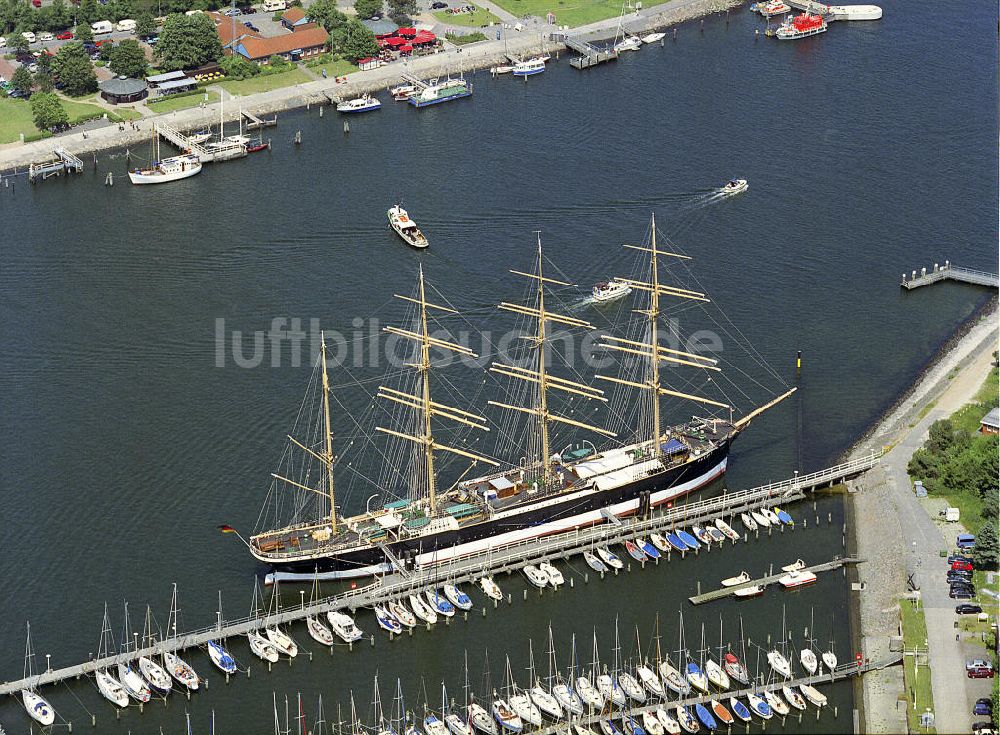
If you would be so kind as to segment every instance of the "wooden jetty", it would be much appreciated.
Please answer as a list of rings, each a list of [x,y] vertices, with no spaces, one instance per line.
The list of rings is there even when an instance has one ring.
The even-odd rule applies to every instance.
[[[839,665],[834,670],[811,676],[805,676],[790,680],[775,681],[738,690],[732,690],[721,693],[717,692],[674,700],[656,701],[645,706],[629,707],[613,716],[606,712],[592,712],[573,719],[573,724],[586,728],[591,725],[596,725],[602,720],[615,720],[623,713],[635,718],[645,712],[654,712],[660,708],[670,709],[677,705],[692,707],[696,704],[706,704],[713,700],[725,700],[731,697],[746,699],[747,694],[759,694],[766,691],[779,691],[783,686],[796,687],[804,684],[813,685],[835,682],[892,666],[901,664],[903,660],[903,653],[895,653],[876,661],[867,661],[860,664],[853,661]],[[566,735],[569,725],[563,721],[549,724],[545,727],[533,731],[533,735]],[[793,717],[800,711],[794,710],[784,718],[776,717],[780,722]],[[820,710],[815,710],[818,716]]]
[[[944,265],[934,264],[933,268],[929,273],[926,267],[921,269],[919,275],[915,269],[909,277],[904,272],[901,282],[901,287],[910,290],[942,281],[949,280],[989,287],[995,289],[1000,288],[1000,278],[997,274],[955,266],[946,260]]]
[[[688,599],[692,604],[697,605],[725,598],[733,594],[738,590],[759,585],[766,586],[776,582],[782,577],[789,573],[782,570],[779,574],[771,574],[767,576],[736,585],[693,596]],[[806,567],[802,570],[815,573],[833,570],[848,565],[861,563],[866,560],[855,557],[839,557],[827,562]]]
[[[553,34],[552,39],[563,42],[569,48],[581,55],[570,60],[571,66],[577,69],[585,69],[609,61],[617,60],[619,54],[613,49],[600,49],[585,41],[568,35]]]
[[[230,145],[210,149],[198,143],[194,142],[184,134],[173,128],[162,123],[157,123],[153,126],[156,133],[183,151],[188,150],[197,155],[203,163],[224,161],[247,156],[246,145],[234,142]]]
[[[244,128],[248,130],[252,130],[261,129],[267,127],[272,127],[277,125],[277,112],[271,119],[263,119],[250,112],[243,110],[241,116],[245,119]]]
[[[53,153],[56,158],[46,161],[29,165],[29,180],[32,184],[39,179],[44,180],[53,176],[59,176],[63,171],[81,173],[83,169],[83,161],[79,158],[62,148],[56,148]]]
[[[807,492],[858,476],[880,463],[881,451],[873,451],[868,455],[816,472],[746,490],[729,493],[689,503],[681,503],[649,517],[631,517],[616,523],[601,524],[543,538],[527,540],[490,550],[481,554],[414,570],[406,570],[400,560],[388,555],[389,560],[399,571],[381,578],[371,584],[273,614],[227,621],[220,620],[211,626],[175,636],[133,652],[92,659],[86,662],[46,671],[31,678],[0,684],[0,696],[15,693],[27,687],[35,687],[79,677],[145,656],[155,656],[205,645],[210,640],[238,637],[267,626],[283,625],[336,610],[354,611],[404,597],[446,583],[460,584],[477,580],[487,574],[513,573],[527,565],[552,560],[566,559],[596,546],[620,543],[637,536],[725,516],[730,517],[745,511],[782,504],[805,498]],[[680,552],[668,552],[664,555],[667,562]]]

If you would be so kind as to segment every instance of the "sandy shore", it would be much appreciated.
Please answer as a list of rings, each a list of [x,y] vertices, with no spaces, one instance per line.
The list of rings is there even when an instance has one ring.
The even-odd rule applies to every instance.
[[[338,83],[333,77],[240,97],[239,104],[243,109],[260,116],[291,109],[329,103],[331,98],[348,99],[365,93],[383,90],[400,83],[404,73],[426,79],[487,69],[505,59],[505,54],[532,54],[543,48],[551,55],[558,56],[567,49],[563,43],[552,39],[552,34],[565,33],[590,41],[608,38],[614,35],[620,21],[615,17],[565,31],[539,23],[529,23],[521,33],[508,33],[507,42],[493,39],[369,70],[352,73],[346,83]],[[204,106],[147,116],[138,122],[138,129],[119,130],[115,124],[86,132],[78,132],[24,144],[14,143],[0,146],[0,171],[15,172],[29,165],[51,159],[53,149],[60,147],[88,161],[93,160],[93,152],[114,148],[124,148],[148,142],[153,124],[159,121],[181,130],[194,130],[219,121],[219,102]],[[623,25],[630,31],[638,34],[649,30],[666,27],[736,7],[743,0],[671,0],[664,4],[645,9],[626,18]],[[230,103],[226,120],[235,120],[239,113]]]

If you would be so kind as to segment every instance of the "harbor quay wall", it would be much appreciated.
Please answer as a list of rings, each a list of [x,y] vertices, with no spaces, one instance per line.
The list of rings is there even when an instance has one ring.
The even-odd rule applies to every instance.
[[[328,78],[240,97],[227,96],[225,119],[233,122],[240,116],[237,107],[262,117],[287,110],[330,104],[332,99],[347,99],[367,93],[375,93],[401,83],[405,74],[425,79],[471,73],[473,85],[477,72],[506,61],[506,54],[532,54],[542,50],[556,58],[567,50],[560,33],[593,42],[614,37],[620,20],[616,17],[560,32],[552,26],[529,23],[521,33],[509,35],[506,41],[492,39],[369,70],[354,72],[344,82]],[[57,146],[82,158],[86,164],[97,164],[96,152],[114,149],[135,150],[140,160],[148,159],[148,144],[154,123],[161,123],[182,131],[202,128],[220,120],[220,102],[146,117],[132,124],[112,125],[22,144],[14,143],[0,146],[0,172],[17,173],[34,163],[50,160]],[[744,0],[671,0],[665,4],[645,9],[622,20],[626,30],[637,34],[674,25],[739,6]],[[282,131],[281,135],[291,141],[294,132]],[[263,137],[276,137],[265,132]]]

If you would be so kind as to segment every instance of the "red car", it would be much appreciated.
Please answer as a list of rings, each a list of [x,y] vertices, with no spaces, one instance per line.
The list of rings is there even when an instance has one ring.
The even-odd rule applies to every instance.
[[[74,38],[74,34],[70,31],[64,31],[64,32],[57,34],[56,37],[57,40],[70,40]]]
[[[994,670],[990,667],[974,667],[976,668],[967,669],[967,674],[968,678],[994,678]]]
[[[42,4],[40,0],[32,0],[32,5],[37,8],[40,8]]]
[[[973,566],[970,562],[964,561],[956,561],[952,563],[951,567],[953,570],[968,571],[973,571]]]

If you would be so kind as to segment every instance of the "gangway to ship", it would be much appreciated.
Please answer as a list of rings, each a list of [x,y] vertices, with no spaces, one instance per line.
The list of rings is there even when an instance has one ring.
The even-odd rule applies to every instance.
[[[29,164],[29,180],[32,184],[39,178],[43,180],[51,177],[60,175],[63,171],[79,173],[83,171],[83,162],[80,158],[60,147],[54,150],[54,159],[35,164]]]
[[[394,569],[405,578],[410,578],[411,576],[410,572],[406,569],[405,563],[399,559],[389,546],[383,543],[379,543],[378,545],[380,549],[385,555]]]

